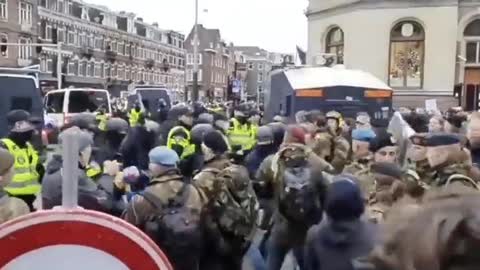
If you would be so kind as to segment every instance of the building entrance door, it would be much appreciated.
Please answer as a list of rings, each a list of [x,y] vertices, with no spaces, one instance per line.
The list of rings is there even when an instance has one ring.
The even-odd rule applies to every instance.
[[[464,88],[465,93],[462,96],[462,104],[465,110],[470,111],[478,109],[478,102],[479,98],[478,96],[479,92],[480,80],[480,68],[466,68],[465,73],[464,83],[465,87]]]

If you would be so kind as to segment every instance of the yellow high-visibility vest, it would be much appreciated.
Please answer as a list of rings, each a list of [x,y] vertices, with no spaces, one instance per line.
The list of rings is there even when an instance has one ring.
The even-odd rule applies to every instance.
[[[99,114],[96,116],[96,120],[99,122],[98,125],[99,130],[104,131],[106,131],[107,127],[108,117],[108,115],[104,114]]]
[[[171,149],[173,148],[173,145],[179,145],[183,147],[183,151],[181,154],[180,158],[183,159],[191,155],[195,152],[195,145],[191,143],[191,135],[189,130],[182,126],[176,126],[170,130],[167,140],[167,147]],[[183,138],[182,136],[175,136],[173,135],[179,131],[183,131],[186,135],[187,133],[187,138]]]
[[[15,174],[11,182],[5,189],[10,195],[35,195],[39,193],[41,189],[41,186],[39,182],[39,175],[36,168],[39,161],[39,157],[38,154],[30,143],[27,143],[27,148],[21,148],[14,142],[11,139],[5,138],[1,140],[4,143],[8,150],[15,158],[14,167]]]
[[[129,122],[131,127],[138,125],[139,120],[142,113],[141,111],[139,112],[138,112],[134,109],[132,109],[129,114]]]
[[[256,143],[256,136],[257,130],[254,125],[244,124],[242,125],[237,119],[233,118],[232,119],[233,126],[227,131],[227,135],[231,146],[241,146],[243,150],[252,150]]]

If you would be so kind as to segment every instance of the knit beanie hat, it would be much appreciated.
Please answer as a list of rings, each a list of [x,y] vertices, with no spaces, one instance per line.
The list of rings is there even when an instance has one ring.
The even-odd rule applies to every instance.
[[[213,153],[218,154],[222,154],[228,151],[228,147],[227,143],[222,135],[219,131],[213,130],[214,131],[210,131],[205,134],[204,133],[203,144],[210,149]]]
[[[15,161],[14,156],[7,151],[8,150],[2,149],[0,147],[0,176],[2,176],[6,174],[9,169],[13,166]]]
[[[334,177],[333,182],[328,188],[325,203],[327,216],[335,221],[351,221],[360,218],[364,212],[365,208],[363,196],[359,186],[351,178],[351,176],[341,175]]]

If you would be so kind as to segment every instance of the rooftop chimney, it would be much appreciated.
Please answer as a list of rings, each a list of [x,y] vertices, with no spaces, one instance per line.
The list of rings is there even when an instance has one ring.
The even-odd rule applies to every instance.
[[[152,27],[153,26],[157,28],[159,27],[159,24],[156,22],[152,23]]]
[[[137,17],[136,20],[142,22],[143,22],[143,18],[141,17]]]

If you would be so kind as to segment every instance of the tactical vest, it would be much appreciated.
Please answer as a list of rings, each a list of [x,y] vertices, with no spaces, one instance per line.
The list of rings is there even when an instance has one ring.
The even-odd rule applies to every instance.
[[[232,119],[233,126],[227,131],[227,135],[231,146],[241,146],[243,150],[251,150],[255,146],[256,142],[256,128],[253,126],[255,125],[241,124],[237,119],[233,118]]]
[[[191,143],[191,134],[189,130],[182,126],[177,126],[173,128],[172,128],[168,134],[167,143],[167,147],[171,149],[172,149],[174,145],[179,145],[183,147],[183,151],[180,157],[182,159],[184,159],[189,156],[195,153],[195,145]],[[183,131],[186,135],[187,133],[187,138],[185,138],[181,136],[175,136],[175,134],[179,131]]]
[[[39,181],[39,175],[36,169],[39,160],[39,156],[30,143],[27,143],[27,148],[21,148],[14,143],[11,139],[5,138],[1,140],[4,143],[8,150],[15,158],[14,167],[15,174],[11,182],[5,189],[10,195],[35,195],[40,192],[41,188]]]

